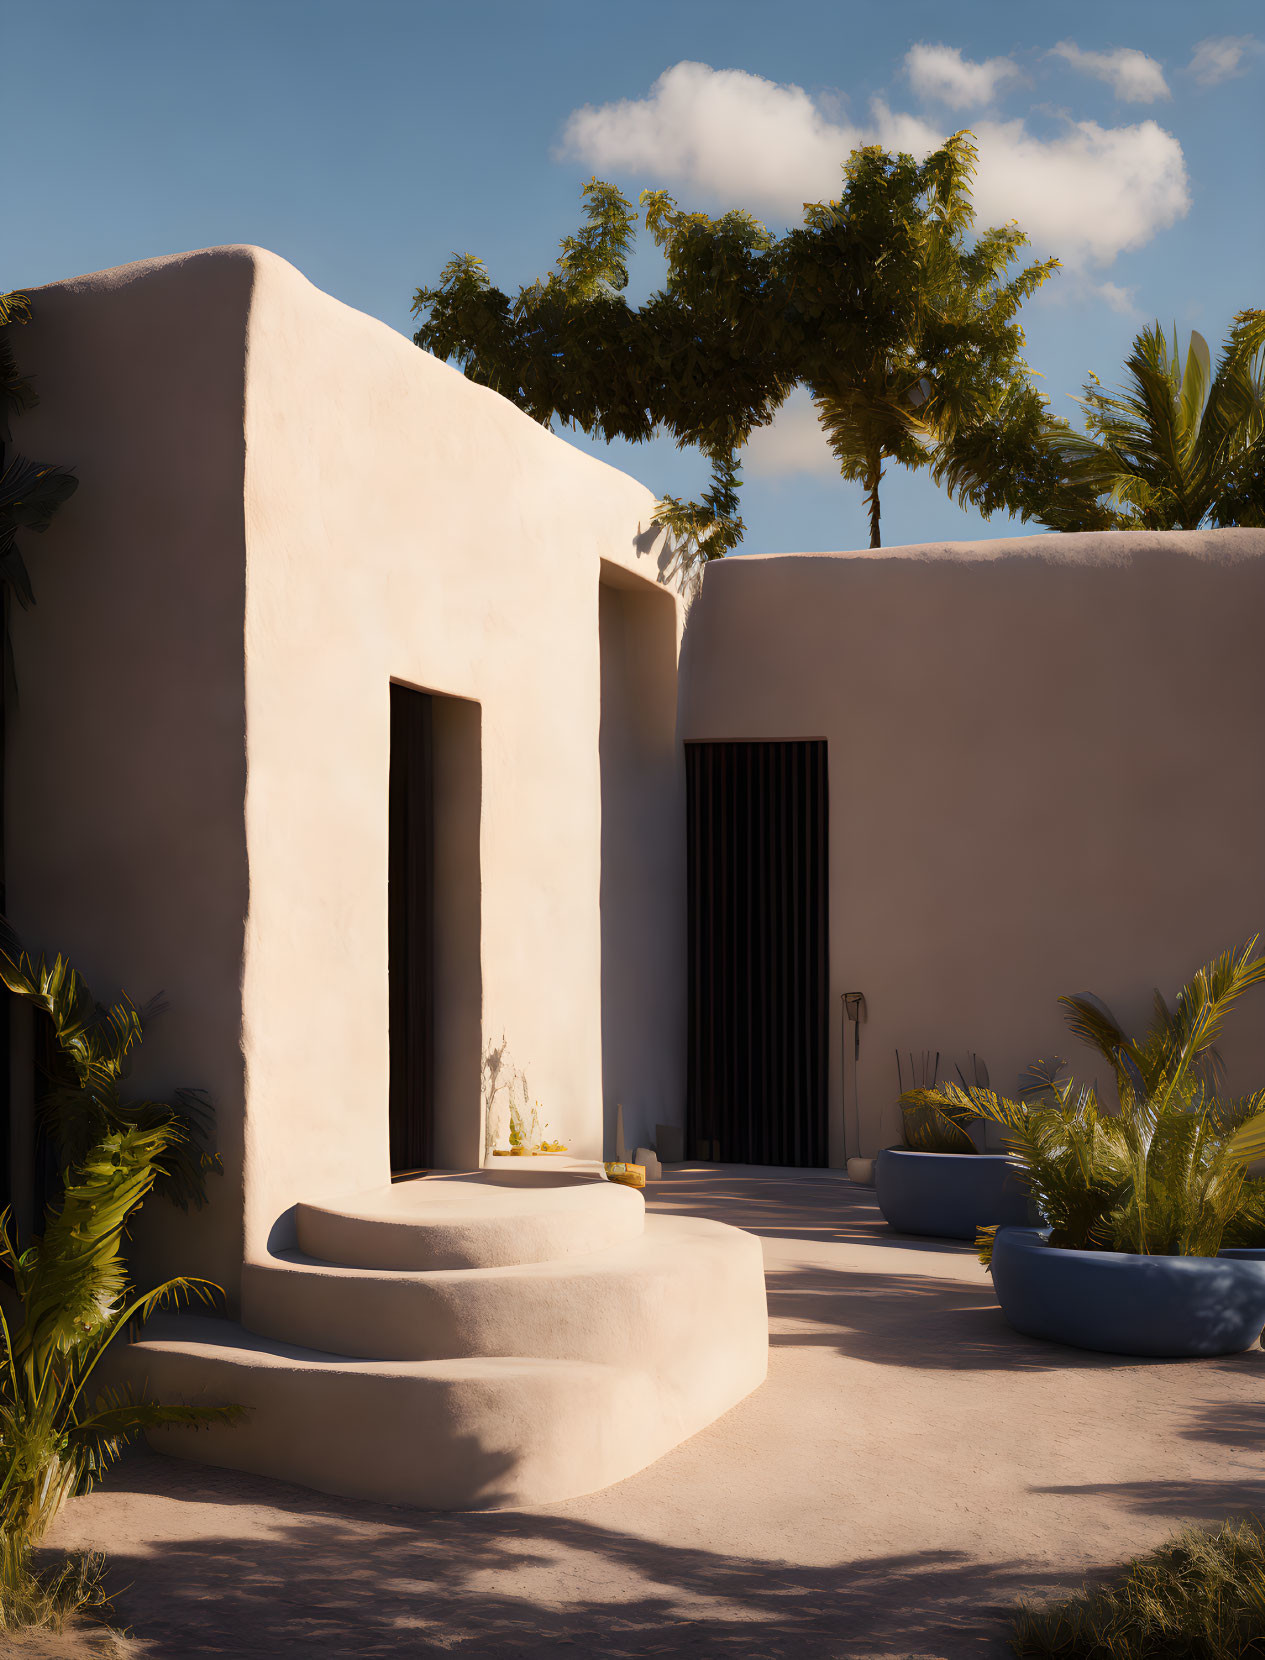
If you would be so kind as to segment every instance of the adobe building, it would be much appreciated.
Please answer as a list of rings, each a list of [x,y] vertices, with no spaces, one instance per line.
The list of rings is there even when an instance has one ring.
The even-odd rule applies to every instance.
[[[6,855],[10,918],[30,949],[65,952],[99,993],[165,994],[170,1010],[146,1038],[136,1089],[202,1086],[214,1097],[222,1169],[201,1212],[147,1206],[137,1253],[147,1270],[207,1275],[226,1289],[228,1319],[184,1317],[149,1331],[130,1361],[156,1392],[244,1401],[250,1422],[163,1446],[339,1492],[435,1506],[539,1503],[627,1476],[725,1411],[764,1377],[767,1337],[759,1241],[711,1221],[645,1214],[640,1195],[600,1179],[621,1104],[630,1148],[679,1125],[691,1159],[837,1167],[896,1138],[896,1051],[982,1057],[1004,1091],[1033,1056],[1066,1047],[1055,998],[1088,987],[1129,1015],[1262,923],[1265,531],[1039,537],[851,554],[732,558],[709,568],[692,604],[678,592],[650,493],[258,249],[226,248],[141,263],[43,288],[18,346],[42,402],[15,427],[17,449],[76,468],[81,488],[27,555],[39,604],[12,621],[19,701],[6,730]],[[565,1157],[499,1161],[507,1124],[486,1060],[504,1043]],[[31,1159],[30,1025],[14,1016],[11,1147],[18,1175]],[[1233,1076],[1260,1080],[1265,1034],[1240,1026],[1228,1052]]]

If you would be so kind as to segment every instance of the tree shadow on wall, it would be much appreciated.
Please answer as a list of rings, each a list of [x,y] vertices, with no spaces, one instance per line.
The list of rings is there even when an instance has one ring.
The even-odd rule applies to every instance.
[[[250,1477],[166,1462],[144,1453],[122,1465],[111,1489],[170,1495],[188,1503],[259,1506],[267,1511],[267,1532],[160,1542],[151,1553],[110,1554],[116,1613],[151,1656],[303,1657],[366,1660],[382,1655],[545,1656],[757,1656],[764,1660],[831,1660],[844,1656],[934,1656],[946,1660],[1004,1654],[1005,1613],[1019,1597],[1059,1587],[1060,1581],[1011,1563],[978,1563],[959,1552],[926,1551],[816,1567],[774,1562],[697,1548],[664,1547],[644,1538],[558,1514],[515,1512],[432,1514],[338,1500]]]

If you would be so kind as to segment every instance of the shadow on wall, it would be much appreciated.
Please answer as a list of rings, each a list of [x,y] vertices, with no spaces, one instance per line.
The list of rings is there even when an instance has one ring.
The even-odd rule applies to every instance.
[[[675,599],[668,592],[603,561],[598,595],[601,674],[601,950],[604,1135],[606,1156],[613,1156],[616,1104],[623,1104],[627,1147],[653,1143],[655,1122],[683,1123],[685,1019],[684,850],[684,786],[677,743],[677,632]]]

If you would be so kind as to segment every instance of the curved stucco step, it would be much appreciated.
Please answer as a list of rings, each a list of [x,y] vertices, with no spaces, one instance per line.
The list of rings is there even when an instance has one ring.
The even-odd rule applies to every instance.
[[[335,1264],[369,1269],[426,1271],[506,1266],[572,1257],[638,1238],[644,1223],[644,1204],[640,1192],[569,1171],[495,1170],[422,1178],[324,1202],[301,1202],[295,1207],[298,1248],[304,1255]]]
[[[628,1366],[670,1364],[673,1354],[732,1342],[723,1329],[735,1324],[762,1332],[766,1318],[761,1247],[756,1237],[728,1225],[698,1218],[647,1215],[642,1237],[604,1250],[561,1260],[500,1268],[411,1273],[344,1268],[289,1253],[244,1265],[241,1320],[248,1329],[282,1340],[353,1356],[417,1360],[504,1354],[575,1359]]]
[[[283,1479],[335,1494],[440,1509],[532,1506],[589,1493],[636,1472],[728,1409],[762,1381],[764,1366],[749,1341],[718,1361],[706,1382],[682,1389],[650,1371],[567,1360],[491,1357],[425,1362],[354,1360],[262,1339],[227,1321],[188,1315],[156,1320],[122,1358],[132,1381],[159,1399],[243,1404],[247,1420],[232,1426],[150,1432],[151,1443],[158,1451]]]

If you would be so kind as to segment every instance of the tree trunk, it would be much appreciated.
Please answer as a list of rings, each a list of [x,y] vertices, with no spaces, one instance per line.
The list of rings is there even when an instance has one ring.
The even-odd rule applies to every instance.
[[[882,461],[881,452],[869,458],[864,481],[865,487],[865,497],[869,505],[870,531],[870,549],[881,548],[880,525],[880,508],[879,487],[882,476]]]

